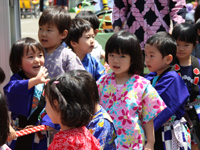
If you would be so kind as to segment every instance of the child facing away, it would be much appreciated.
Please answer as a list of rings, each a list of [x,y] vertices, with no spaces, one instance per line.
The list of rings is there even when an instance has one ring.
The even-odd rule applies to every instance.
[[[86,71],[82,70],[76,71],[78,70],[74,70],[69,72],[53,78],[48,82],[45,88],[46,111],[53,123],[60,124],[62,130],[56,134],[55,134],[54,138],[48,149],[49,150],[54,150],[54,149],[58,150],[71,149],[76,150],[80,149],[87,150],[100,150],[100,146],[99,142],[89,131],[85,126],[89,123],[92,118],[93,117],[96,103],[95,97],[95,93],[90,91],[92,90],[91,85],[87,76],[81,73]]]
[[[199,68],[200,62],[200,60],[195,57],[191,55],[192,51],[196,45],[196,41],[197,33],[194,26],[190,24],[184,23],[175,26],[172,32],[172,34],[175,39],[177,43],[177,51],[176,55],[177,59],[175,59],[174,63],[175,67],[175,71],[181,76],[187,87],[189,92],[190,96],[187,103],[185,108],[186,112],[189,116],[193,124],[193,128],[191,130],[191,136],[192,144],[191,146],[192,150],[200,149],[200,137],[199,110],[199,105],[200,101],[198,99],[200,98],[199,85],[200,87],[199,77],[200,73],[199,72],[200,66]]]
[[[70,27],[69,36],[67,42],[67,44],[79,58],[81,61],[86,71],[90,72],[97,81],[101,76],[105,74],[105,69],[101,63],[95,58],[89,54],[93,49],[94,47],[95,42],[94,37],[95,36],[93,27],[92,26],[87,20],[84,20],[80,18],[76,18],[72,20],[71,29]]]
[[[106,61],[114,72],[107,74],[101,78],[98,82],[99,94],[101,99],[100,103],[110,115],[113,120],[116,131],[117,137],[117,149],[120,150],[124,149],[143,150],[153,150],[155,141],[154,132],[153,118],[159,113],[166,107],[164,103],[157,92],[152,86],[149,81],[139,75],[143,68],[143,64],[142,53],[139,42],[135,35],[126,31],[119,31],[111,36],[107,42],[105,50],[106,54],[105,57]],[[145,143],[145,135],[147,141],[145,145]]]
[[[200,59],[200,19],[198,19],[195,24],[195,28],[197,32],[198,36],[197,34],[197,43],[193,50],[191,54],[199,59]]]
[[[173,150],[177,149],[186,150],[191,149],[190,134],[189,129],[183,116],[185,113],[184,107],[187,101],[189,94],[186,86],[184,82],[180,76],[174,71],[170,65],[173,60],[176,56],[176,42],[174,38],[170,34],[166,32],[158,32],[148,39],[145,46],[145,61],[146,65],[151,73],[145,76],[146,79],[150,80],[152,85],[157,91],[160,96],[164,101],[167,106],[167,108],[162,111],[154,120],[155,136],[155,150]]]
[[[55,128],[54,124],[52,123],[50,119],[47,115],[43,117],[39,122],[38,120],[38,116],[45,106],[45,102],[44,97],[41,96],[42,94],[44,84],[50,79],[44,79],[48,76],[47,70],[44,66],[44,50],[41,44],[35,40],[31,38],[24,38],[15,42],[12,46],[9,61],[10,67],[13,74],[10,79],[9,84],[5,85],[4,90],[5,96],[9,106],[9,111],[11,111],[11,121],[13,126],[16,130],[20,130],[31,125],[36,125],[40,124],[47,125],[50,130],[50,126],[51,127]],[[36,134],[32,134],[25,136],[20,137],[10,143],[9,146],[12,149],[19,150],[17,149],[38,150],[43,150],[47,149],[48,139],[47,141],[48,136],[48,132],[44,131],[45,132],[39,132]]]
[[[96,15],[96,14],[91,11],[88,11],[84,10],[80,12],[74,17],[76,18],[80,18],[88,21],[92,24],[94,31],[94,36],[96,36],[98,32],[99,25],[99,21],[97,16]],[[102,48],[102,46],[98,43],[99,42],[95,40],[94,48],[93,49],[91,53],[90,54],[99,61],[101,60],[99,59],[105,59],[105,52]]]
[[[40,42],[45,49],[45,62],[44,66],[48,69],[49,75],[50,77],[54,77],[61,74],[71,70],[77,69],[81,69],[85,70],[81,62],[74,52],[70,50],[65,47],[65,41],[67,37],[70,28],[71,22],[71,18],[67,11],[61,8],[61,7],[54,6],[52,7],[48,7],[42,14],[39,20],[39,26],[38,37]]]
[[[0,91],[0,150],[10,150],[10,148],[5,144],[9,135],[9,127],[10,125],[9,121],[9,117],[8,113],[7,104],[5,99],[2,93]]]

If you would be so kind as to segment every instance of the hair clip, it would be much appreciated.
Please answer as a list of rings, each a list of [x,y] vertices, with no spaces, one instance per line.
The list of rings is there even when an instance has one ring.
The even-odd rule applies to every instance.
[[[55,81],[52,83],[57,84],[59,83],[59,81]]]

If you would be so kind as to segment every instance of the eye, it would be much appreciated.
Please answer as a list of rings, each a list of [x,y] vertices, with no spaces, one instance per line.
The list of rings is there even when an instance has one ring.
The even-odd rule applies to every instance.
[[[39,54],[39,57],[43,57],[43,54]]]
[[[33,58],[33,56],[28,56],[28,58]]]
[[[41,26],[39,29],[40,30],[42,30]]]
[[[111,57],[115,56],[113,54],[109,54],[110,58]]]
[[[53,30],[48,29],[47,31],[49,32]]]
[[[120,58],[125,58],[125,56],[123,55],[121,55]]]
[[[150,55],[150,57],[154,57],[154,55]]]

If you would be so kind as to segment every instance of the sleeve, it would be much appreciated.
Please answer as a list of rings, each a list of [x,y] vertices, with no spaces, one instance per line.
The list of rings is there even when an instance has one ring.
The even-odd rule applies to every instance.
[[[66,54],[67,52],[66,56],[65,54],[66,60],[63,60],[67,62],[65,68],[64,67],[65,72],[66,72],[77,69],[84,70],[85,70],[83,65],[82,64],[82,63],[78,57],[77,58],[76,54],[69,49],[68,48]]]
[[[128,8],[127,1],[119,0],[114,0],[114,2],[112,14],[112,20],[113,28],[116,26],[122,27],[122,26],[126,19],[126,13]]]
[[[181,118],[185,113],[184,105],[185,105],[189,96],[189,94],[186,86],[180,76],[174,72],[173,76],[171,76],[167,75],[162,77],[156,85],[156,87],[155,87],[157,91],[164,101],[167,106],[167,108],[160,113],[154,120],[154,124],[155,130],[156,130],[162,126],[171,116],[175,114],[177,119],[181,119]]]
[[[152,86],[150,83],[148,83],[146,88],[145,91],[142,96],[142,99],[139,110],[139,114],[140,120],[141,120],[143,125],[147,123],[149,121],[157,116],[160,112],[166,108],[166,106],[164,102],[157,92]]]
[[[102,62],[98,61],[94,58],[95,60],[95,64],[96,68],[95,71],[96,69],[95,73],[95,77],[96,81],[102,76],[106,74],[105,69],[101,63]]]
[[[31,102],[30,100],[33,95],[34,87],[28,90],[28,84],[29,80],[18,80],[20,79],[16,77],[18,76],[12,76],[10,81],[9,82],[4,88],[4,93],[9,106],[8,107],[10,111],[19,115],[26,116],[27,118],[30,112],[30,108],[32,104],[32,100]]]
[[[93,134],[96,139],[98,139],[99,142],[102,149],[103,149],[109,145],[110,142],[110,144],[114,142],[114,139],[113,141],[115,134],[115,132],[114,127],[112,123],[106,119],[100,119],[96,121],[90,124],[91,125],[87,127],[89,131]]]
[[[169,10],[170,14],[173,24],[174,27],[178,22],[178,24],[186,22],[185,21],[186,10],[185,8],[186,4],[185,0],[170,0],[169,5]]]

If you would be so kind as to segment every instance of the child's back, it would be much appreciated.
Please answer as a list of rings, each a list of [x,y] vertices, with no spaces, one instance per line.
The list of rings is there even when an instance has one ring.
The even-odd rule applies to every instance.
[[[84,69],[84,68],[81,62],[77,56],[71,51],[66,48],[65,47],[65,43],[63,43],[66,39],[67,38],[71,23],[71,18],[67,11],[59,7],[49,7],[44,11],[39,20],[39,29],[38,34],[39,40],[42,45],[45,49],[45,66],[48,70],[49,74],[50,77],[54,77],[61,74],[71,70],[78,69]]]

